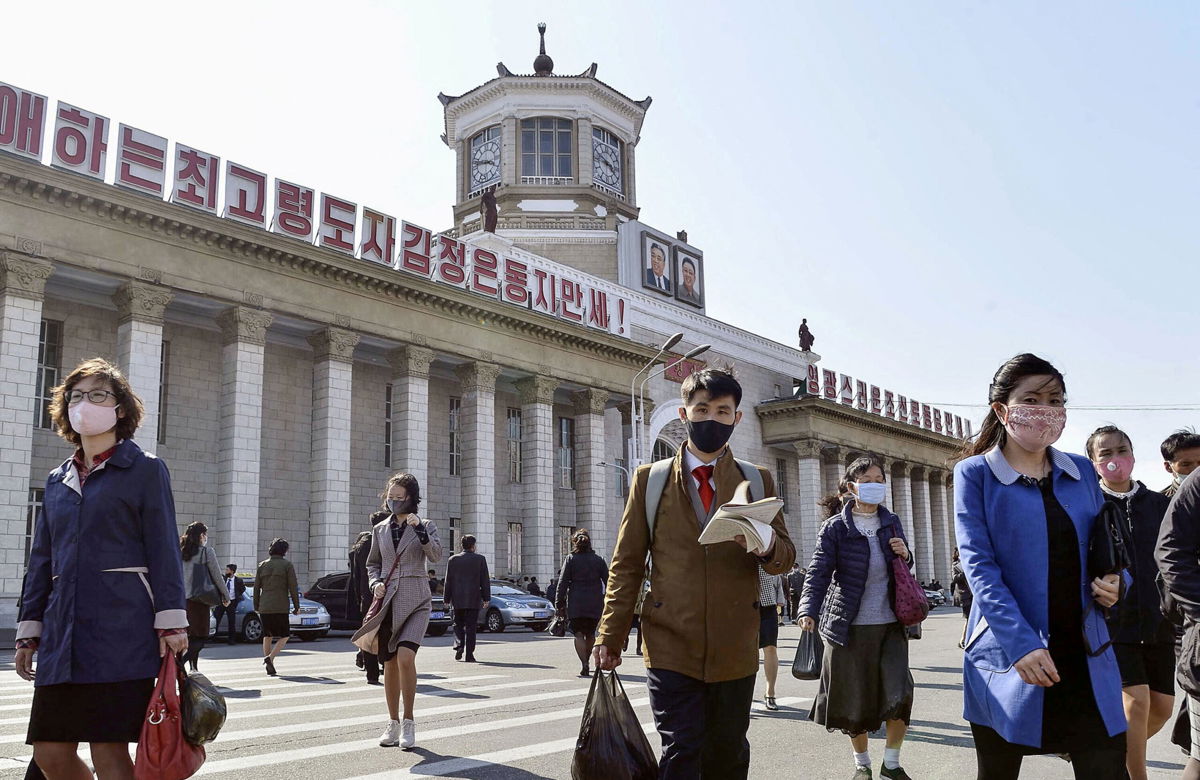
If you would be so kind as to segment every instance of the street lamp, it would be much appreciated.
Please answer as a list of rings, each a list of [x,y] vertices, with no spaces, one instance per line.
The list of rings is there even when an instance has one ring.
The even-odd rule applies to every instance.
[[[640,464],[642,455],[640,444],[640,437],[642,410],[638,403],[638,397],[635,393],[638,377],[652,368],[665,353],[682,339],[684,334],[680,332],[673,335],[663,344],[654,358],[635,374],[631,382],[631,418],[634,434],[631,438],[630,455],[630,461],[633,466]]]
[[[671,368],[681,363],[697,356],[707,351],[712,347],[708,343],[697,347],[691,350],[679,358],[660,369],[646,376],[639,387],[638,392],[638,397],[640,405],[644,408],[644,386],[652,379],[664,373]],[[636,435],[639,441],[639,450],[640,448],[640,440],[643,432],[639,417],[639,422],[636,431]]]

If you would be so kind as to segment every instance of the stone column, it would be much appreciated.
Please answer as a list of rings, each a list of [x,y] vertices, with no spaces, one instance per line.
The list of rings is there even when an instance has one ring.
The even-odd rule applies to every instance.
[[[800,522],[798,532],[799,539],[794,540],[797,548],[797,561],[805,568],[815,548],[817,536],[825,518],[817,503],[823,494],[821,471],[821,443],[816,440],[803,440],[793,443],[798,455],[797,488]]]
[[[929,479],[932,539],[934,556],[932,575],[948,588],[950,577],[951,546],[946,497],[946,476],[944,472],[932,470]]]
[[[914,525],[911,486],[908,468],[908,464],[903,461],[892,461],[889,468],[889,475],[892,486],[893,502],[892,511],[899,516],[901,521],[909,536],[911,543]]]
[[[389,352],[388,359],[393,372],[392,387],[392,436],[391,447],[393,472],[405,471],[414,475],[423,487],[429,485],[429,377],[434,354],[430,348],[416,345],[405,345]],[[449,542],[448,535],[442,542]]]
[[[112,297],[120,314],[117,343],[117,361],[134,391],[143,402],[144,415],[135,437],[139,445],[147,452],[156,452],[158,440],[163,321],[166,306],[174,296],[173,292],[163,287],[142,282],[130,281],[120,287]]]
[[[912,499],[912,515],[909,526],[912,530],[910,540],[916,559],[914,572],[920,579],[929,580],[933,575],[936,560],[933,544],[932,525],[930,511],[930,497],[928,473],[924,467],[912,466],[910,473],[910,484]]]
[[[613,521],[607,515],[605,498],[608,481],[607,467],[600,465],[604,460],[604,413],[609,395],[607,391],[596,389],[587,389],[573,394],[575,409],[575,481],[577,526],[591,530],[594,551],[608,562],[616,535],[609,526]]]
[[[35,424],[39,342],[45,284],[54,269],[51,262],[0,250],[0,403],[0,490],[0,624],[7,633],[16,622],[16,602],[22,587],[27,508],[29,496],[33,432]]]
[[[593,131],[591,118],[581,117],[575,121],[578,134],[577,153],[577,173],[576,180],[580,185],[591,186],[593,182],[593,142],[592,135]]]
[[[521,175],[520,167],[521,157],[521,141],[519,121],[515,116],[504,116],[501,125],[501,180],[504,185],[516,185],[520,183]],[[469,155],[469,145],[466,151]]]
[[[460,440],[461,464],[461,513],[465,533],[473,533],[477,539],[477,552],[489,558],[491,571],[501,570],[501,563],[497,558],[498,522],[508,522],[498,517],[496,510],[495,493],[496,476],[495,471],[495,385],[501,369],[498,365],[485,362],[472,362],[460,366],[456,372],[461,382]]]
[[[258,559],[258,542],[262,443],[261,439],[266,331],[274,318],[267,312],[236,306],[225,310],[217,318],[223,336],[220,447],[218,455],[218,509],[216,526],[210,532],[227,558],[249,572]]]
[[[845,471],[842,461],[843,451],[839,446],[826,444],[821,449],[822,482],[822,496],[837,492],[838,484]]]
[[[519,380],[516,384],[522,416],[522,510],[525,568],[531,576],[538,576],[539,582],[548,583],[550,578],[557,575],[555,568],[556,523],[554,497],[554,419],[553,415],[554,393],[559,381],[548,376],[536,375]]]
[[[953,485],[953,474],[949,472],[946,476],[944,486],[946,499],[945,501],[948,531],[951,548],[951,550],[957,549],[957,545],[956,528],[955,524],[956,514]]]
[[[308,568],[306,581],[314,581],[325,574],[344,570],[350,534],[350,466],[353,353],[360,336],[351,331],[330,327],[309,336],[309,342],[314,349]]]

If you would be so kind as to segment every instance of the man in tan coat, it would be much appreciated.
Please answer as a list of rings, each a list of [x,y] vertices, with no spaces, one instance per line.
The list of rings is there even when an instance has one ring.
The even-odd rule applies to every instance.
[[[758,662],[759,597],[758,566],[776,575],[790,569],[796,554],[780,513],[773,521],[774,539],[762,557],[748,553],[744,539],[704,546],[697,539],[719,505],[730,501],[744,476],[727,443],[740,419],[741,386],[730,372],[709,368],[688,376],[681,386],[684,408],[679,413],[688,430],[688,440],[675,457],[659,502],[652,540],[645,516],[650,465],[638,468],[618,534],[594,656],[597,667],[610,671],[619,664],[645,574],[647,551],[651,553],[650,589],[644,599],[640,615],[651,704],[662,743],[660,779],[747,778],[750,748],[746,736]],[[756,467],[762,480],[764,495],[752,495],[754,500],[775,495],[770,472]]]

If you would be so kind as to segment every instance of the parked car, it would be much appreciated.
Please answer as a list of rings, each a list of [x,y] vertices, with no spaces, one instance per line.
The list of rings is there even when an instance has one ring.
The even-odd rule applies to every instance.
[[[941,591],[925,588],[924,591],[927,598],[930,604],[931,609],[942,606],[947,602],[945,596]]]
[[[544,631],[555,614],[553,605],[543,597],[532,595],[503,581],[492,580],[490,604],[488,610],[481,610],[479,624],[484,630],[496,633],[503,632],[508,625],[525,625],[536,632]]]
[[[332,627],[331,615],[325,606],[315,601],[305,598],[300,599],[300,614],[289,614],[290,633],[304,641],[310,641],[326,636]],[[245,597],[239,602],[236,615],[235,632],[242,640],[250,642],[261,641],[263,634],[262,621],[253,608],[253,577],[239,575],[246,585]],[[210,614],[210,638],[216,634],[216,624],[215,615]],[[227,630],[224,621],[222,621],[222,636]]]
[[[318,579],[303,596],[308,599],[323,604],[332,616],[332,627],[336,630],[357,630],[361,625],[361,620],[346,620],[346,587],[349,576],[349,571],[326,575]],[[434,637],[444,635],[453,622],[453,608],[444,604],[442,596],[436,594],[432,599],[431,615],[426,634]]]

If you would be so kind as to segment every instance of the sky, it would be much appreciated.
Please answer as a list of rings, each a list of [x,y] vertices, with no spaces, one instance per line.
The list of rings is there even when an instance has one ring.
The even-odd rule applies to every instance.
[[[516,72],[531,72],[539,21],[548,22],[547,48],[559,73],[579,73],[596,61],[600,79],[633,98],[654,97],[636,152],[641,220],[669,233],[682,228],[705,254],[709,315],[792,346],[801,317],[808,318],[822,365],[980,421],[989,381],[1002,361],[1027,350],[1049,359],[1066,375],[1070,413],[1061,448],[1080,453],[1090,430],[1110,422],[1130,432],[1140,464],[1134,473],[1153,488],[1167,483],[1157,445],[1175,428],[1200,425],[1200,365],[1196,351],[1200,194],[1200,5],[1189,2],[1004,2],[715,3],[696,0],[661,2],[339,2],[79,3],[6,7],[0,79],[267,172],[441,230],[451,225],[454,154],[442,143],[441,92],[457,96],[495,76],[499,60]],[[1170,411],[1130,409],[1141,406],[1190,406]]]

